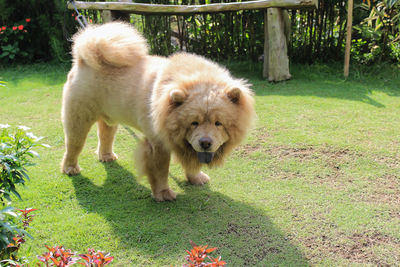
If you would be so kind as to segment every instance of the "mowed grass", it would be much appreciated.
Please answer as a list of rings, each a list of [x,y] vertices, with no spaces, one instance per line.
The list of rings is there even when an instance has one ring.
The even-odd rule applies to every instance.
[[[151,191],[146,179],[138,178],[132,154],[138,143],[125,127],[119,127],[114,150],[120,156],[117,162],[105,164],[98,162],[95,153],[97,144],[96,127],[92,129],[80,158],[81,175],[70,177],[61,174],[59,166],[64,152],[63,133],[60,115],[62,88],[69,65],[38,65],[0,69],[0,79],[8,82],[7,87],[0,89],[0,123],[29,126],[34,134],[46,137],[43,142],[51,145],[50,149],[40,149],[41,158],[36,166],[29,168],[32,180],[19,190],[24,200],[14,202],[17,208],[33,207],[38,208],[30,232],[34,238],[23,245],[20,255],[26,255],[31,262],[37,261],[35,256],[46,252],[44,245],[62,245],[82,254],[88,248],[110,252],[115,258],[112,266],[181,266],[185,261],[186,250],[190,248],[189,240],[219,248],[213,255],[219,255],[231,266],[397,266],[400,259],[400,70],[392,67],[354,67],[349,78],[343,79],[341,65],[292,66],[293,80],[279,83],[269,83],[261,79],[260,67],[244,63],[229,64],[236,76],[249,79],[256,93],[257,121],[247,140],[230,157],[223,168],[206,170],[212,178],[210,184],[203,186],[188,185],[178,164],[172,164],[170,171],[170,185],[178,194],[177,201],[157,203],[150,196]]]

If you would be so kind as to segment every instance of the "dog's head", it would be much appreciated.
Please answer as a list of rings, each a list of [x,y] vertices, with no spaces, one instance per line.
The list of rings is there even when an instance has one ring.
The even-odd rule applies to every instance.
[[[205,163],[211,166],[221,164],[225,156],[237,145],[242,141],[251,124],[254,113],[252,92],[245,81],[232,78],[228,72],[213,62],[210,68],[203,68],[201,73],[198,66],[196,74],[184,74],[170,76],[160,84],[164,85],[162,96],[158,98],[153,98],[153,116],[155,120],[156,131],[161,134],[175,153],[180,161],[197,161],[197,163]],[[206,60],[193,57],[196,59],[209,64]]]

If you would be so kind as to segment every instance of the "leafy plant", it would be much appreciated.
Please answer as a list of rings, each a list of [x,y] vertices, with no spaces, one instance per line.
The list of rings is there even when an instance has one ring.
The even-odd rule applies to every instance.
[[[376,59],[381,59],[385,60],[387,59],[398,60],[398,44],[400,40],[400,0],[386,0],[374,1],[366,0],[366,2],[358,6],[369,13],[368,17],[364,18],[360,24],[354,27],[366,40],[367,51],[364,52],[362,56],[363,61],[370,62],[376,61]]]
[[[27,232],[22,229],[18,228],[18,225],[16,224],[16,220],[18,216],[14,211],[13,207],[8,206],[0,211],[0,258],[4,258],[8,257],[11,251],[7,249],[8,245],[12,242],[14,237],[18,235],[22,235]]]
[[[14,26],[0,26],[0,33],[1,37],[0,42],[0,47],[2,51],[0,55],[0,60],[8,62],[17,58],[17,57],[26,58],[29,56],[29,53],[21,49],[23,42],[26,37],[28,32],[27,27],[31,19],[27,17],[25,20],[17,22]]]
[[[114,257],[110,256],[109,255],[109,254],[104,255],[103,252],[98,251],[96,253],[94,249],[88,249],[88,253],[86,254],[82,254],[78,255],[86,262],[82,263],[80,262],[78,263],[89,267],[99,267],[107,265],[113,261]]]
[[[39,156],[37,152],[32,149],[35,147],[42,146],[49,147],[45,144],[40,144],[37,142],[41,139],[29,132],[25,131],[30,129],[24,126],[20,126],[13,132],[8,131],[9,125],[0,124],[0,201],[4,206],[6,201],[11,202],[11,194],[13,194],[20,199],[22,199],[16,188],[16,184],[24,184],[29,178],[25,167],[34,165],[31,159]]]
[[[45,266],[55,266],[59,267],[70,266],[74,264],[79,264],[90,267],[102,267],[109,264],[113,261],[114,257],[110,256],[99,251],[95,252],[95,249],[88,249],[88,254],[80,254],[79,257],[85,261],[83,262],[78,262],[79,258],[73,256],[77,255],[70,250],[71,249],[66,249],[62,246],[57,246],[53,247],[45,246],[49,251],[45,253],[41,256],[38,256],[38,258],[41,262],[45,263]]]
[[[199,246],[194,243],[195,242],[190,241],[192,248],[190,251],[185,251],[189,254],[186,257],[188,264],[182,265],[185,267],[212,267],[225,266],[226,262],[222,261],[220,256],[216,258],[211,258],[208,254],[216,250],[218,248],[208,248],[208,245],[203,246]]]
[[[23,231],[19,231],[12,239],[12,242],[9,243],[6,250],[11,257],[10,258],[14,259],[18,259],[17,258],[16,254],[20,248],[21,244],[25,243],[26,242],[25,237],[25,235],[30,236],[28,237],[32,238],[26,231],[29,227],[30,223],[31,223],[34,216],[35,215],[30,215],[29,213],[34,211],[38,209],[26,208],[28,209],[20,210],[22,219],[23,227]]]
[[[41,256],[38,256],[38,258],[41,262],[45,263],[45,266],[53,266],[62,267],[71,266],[71,265],[76,263],[78,259],[77,257],[72,257],[76,254],[70,251],[70,249],[66,249],[62,246],[48,247],[50,246],[45,245],[45,247],[49,250]]]
[[[21,210],[23,217],[22,221],[23,225],[23,229],[19,229],[18,218],[19,216],[15,213],[15,209],[11,205],[12,200],[11,197],[13,195],[21,199],[21,197],[17,190],[17,184],[24,184],[29,178],[26,167],[33,165],[32,158],[39,156],[37,152],[32,149],[38,146],[44,146],[48,147],[48,145],[37,143],[41,139],[29,132],[25,132],[30,129],[24,126],[20,126],[15,129],[10,128],[9,124],[0,124],[0,205],[4,207],[0,212],[0,254],[1,258],[16,258],[15,253],[19,248],[21,244],[25,242],[25,236],[30,236],[26,231],[33,216],[29,214],[35,209],[29,209]]]

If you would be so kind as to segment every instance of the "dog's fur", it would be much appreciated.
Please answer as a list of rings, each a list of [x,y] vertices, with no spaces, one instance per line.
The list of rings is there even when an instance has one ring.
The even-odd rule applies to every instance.
[[[197,152],[214,154],[209,166],[221,165],[226,155],[241,142],[250,126],[254,112],[252,93],[245,81],[233,78],[226,69],[202,57],[186,53],[177,53],[167,58],[148,55],[148,51],[145,39],[129,24],[114,22],[98,26],[91,26],[74,35],[73,56],[74,61],[64,88],[62,110],[66,150],[62,164],[62,171],[70,175],[79,174],[78,157],[82,149],[89,130],[94,123],[98,123],[98,156],[100,161],[111,161],[118,158],[113,151],[113,143],[118,123],[129,125],[141,131],[145,136],[136,153],[139,170],[148,177],[154,198],[159,201],[175,199],[176,195],[168,186],[168,172],[171,152],[173,153],[184,168],[187,179],[193,184],[205,184],[210,178],[200,170],[201,166]]]

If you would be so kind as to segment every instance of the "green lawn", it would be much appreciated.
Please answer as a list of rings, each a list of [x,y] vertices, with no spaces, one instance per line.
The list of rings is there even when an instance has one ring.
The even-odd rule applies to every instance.
[[[170,171],[170,185],[178,194],[177,201],[158,203],[152,200],[147,180],[138,178],[132,156],[137,142],[123,126],[119,128],[115,148],[120,159],[115,163],[103,164],[97,161],[95,153],[97,142],[95,126],[92,130],[80,159],[83,170],[80,176],[70,177],[60,174],[60,164],[63,154],[63,133],[60,114],[62,88],[69,66],[61,65],[37,65],[22,67],[0,68],[0,80],[8,81],[8,86],[0,89],[0,124],[27,125],[34,134],[46,137],[43,141],[51,145],[50,149],[40,149],[41,159],[37,161],[38,165],[29,169],[32,179],[20,191],[24,201],[16,201],[15,206],[19,208],[31,207],[38,208],[30,232],[35,238],[25,243],[20,254],[35,262],[36,256],[46,251],[43,245],[62,245],[80,253],[85,252],[87,247],[109,252],[116,257],[112,266],[180,266],[184,263],[185,249],[190,248],[189,240],[219,248],[213,255],[220,255],[231,266],[394,266],[399,264],[400,250],[400,69],[388,67],[354,67],[348,80],[342,77],[342,65],[292,66],[293,80],[274,84],[261,80],[260,67],[237,63],[229,65],[235,75],[249,79],[256,93],[257,122],[245,143],[234,152],[223,168],[206,170],[212,179],[208,186],[192,186],[187,184],[179,165],[173,164]]]

